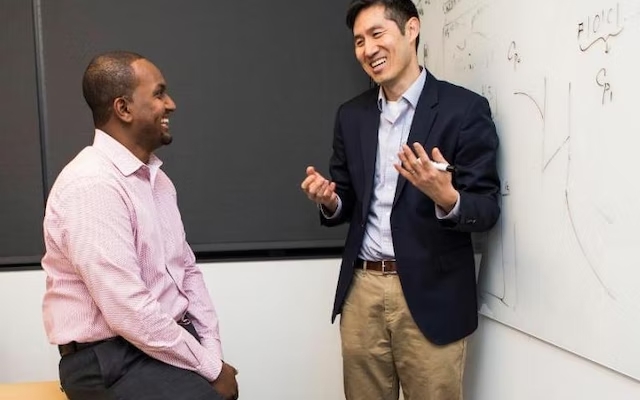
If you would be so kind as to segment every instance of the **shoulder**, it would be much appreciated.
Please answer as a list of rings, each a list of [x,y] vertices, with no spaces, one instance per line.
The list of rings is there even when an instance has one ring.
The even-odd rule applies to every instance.
[[[56,184],[66,183],[70,184],[79,179],[88,178],[100,179],[108,175],[104,172],[108,170],[106,161],[96,149],[92,147],[86,147],[76,155],[61,171],[56,180]]]
[[[430,76],[432,84],[437,88],[438,94],[438,100],[441,102],[446,102],[450,103],[457,102],[463,102],[466,104],[485,101],[487,100],[481,95],[467,88],[444,80],[439,80],[432,76]]]
[[[118,186],[118,171],[102,154],[92,147],[86,147],[72,160],[65,166],[56,179],[50,191],[49,197],[60,196],[65,195],[65,197],[79,195],[83,193],[88,194],[94,194],[107,191]]]
[[[461,121],[491,118],[491,112],[488,101],[481,95],[469,89],[453,83],[435,78],[433,75],[429,74],[419,101],[418,109],[425,111],[431,108],[439,110],[439,115],[447,120],[456,120]]]
[[[472,110],[478,110],[489,111],[488,102],[485,97],[469,89],[453,83],[444,80],[440,80],[430,75],[424,90],[430,89],[436,91],[437,101],[442,108],[446,110],[456,111],[465,114]]]
[[[338,111],[339,113],[350,112],[355,112],[368,109],[369,108],[376,105],[377,100],[378,98],[379,88],[380,87],[376,86],[360,94],[345,102],[340,106]]]

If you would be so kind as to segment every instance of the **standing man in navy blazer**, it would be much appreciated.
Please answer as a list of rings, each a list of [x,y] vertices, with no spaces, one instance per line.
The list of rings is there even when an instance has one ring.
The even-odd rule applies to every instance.
[[[486,99],[468,90],[437,79],[417,63],[420,26],[418,13],[412,0],[353,0],[347,14],[347,25],[353,31],[356,56],[365,72],[380,86],[365,92],[342,105],[337,112],[329,181],[313,168],[308,166],[302,188],[309,198],[320,206],[322,225],[333,226],[349,221],[350,227],[345,246],[332,318],[340,314],[345,391],[347,400],[397,400],[401,386],[405,400],[453,400],[462,398],[462,382],[467,336],[477,328],[476,278],[470,233],[488,230],[495,224],[499,214],[499,179],[496,166],[498,139]],[[454,166],[454,171],[441,171],[432,162]]]

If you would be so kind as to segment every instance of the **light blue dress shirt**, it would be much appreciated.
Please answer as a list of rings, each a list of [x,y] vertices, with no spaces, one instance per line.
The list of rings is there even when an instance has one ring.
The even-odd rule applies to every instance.
[[[399,174],[393,166],[399,162],[398,154],[403,146],[407,141],[415,112],[420,96],[426,81],[426,72],[423,68],[421,73],[416,80],[397,101],[392,102],[387,100],[381,87],[378,96],[378,106],[381,113],[378,134],[378,143],[373,190],[363,243],[358,258],[371,261],[396,259],[392,239],[390,217]],[[447,219],[457,217],[459,208],[459,197],[452,211],[448,215],[436,205],[436,216],[441,219]],[[342,209],[342,201],[338,196],[338,206],[335,213],[328,217],[322,207],[321,209],[325,217],[330,219],[338,216]]]

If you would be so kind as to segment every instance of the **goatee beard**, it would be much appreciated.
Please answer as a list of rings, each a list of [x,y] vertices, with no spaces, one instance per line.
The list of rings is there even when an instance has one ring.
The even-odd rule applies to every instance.
[[[161,141],[162,145],[168,145],[172,143],[173,139],[173,137],[168,133],[162,133],[161,137]]]

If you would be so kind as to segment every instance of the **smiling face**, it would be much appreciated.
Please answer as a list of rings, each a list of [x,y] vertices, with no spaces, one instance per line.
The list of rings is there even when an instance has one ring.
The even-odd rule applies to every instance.
[[[128,107],[132,117],[131,128],[136,144],[149,153],[162,146],[172,143],[172,137],[169,131],[169,114],[176,109],[176,105],[168,94],[165,80],[158,68],[145,58],[133,62],[131,66],[135,74],[137,85],[132,94]]]
[[[367,74],[378,84],[382,87],[388,100],[396,100],[417,78],[420,73],[415,44],[420,29],[419,20],[414,17],[409,19],[405,24],[403,33],[395,22],[387,17],[385,6],[377,4],[360,11],[355,20],[353,30],[356,57]]]

